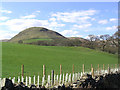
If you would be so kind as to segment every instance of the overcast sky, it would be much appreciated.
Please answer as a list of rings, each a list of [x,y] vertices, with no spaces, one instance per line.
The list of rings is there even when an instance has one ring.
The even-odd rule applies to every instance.
[[[117,21],[118,15],[118,3],[116,2],[71,2],[57,2],[59,3],[51,2],[44,2],[46,3],[40,2],[35,2],[37,3],[29,2],[15,2],[17,3],[10,2],[2,3],[2,8],[0,8],[0,15],[1,13],[0,20],[0,39],[9,39],[23,30],[30,27],[44,27],[58,32],[67,37],[81,37],[86,38],[89,34],[100,35],[105,34],[109,34],[111,35],[117,31],[116,25],[117,27],[118,23],[118,19]]]

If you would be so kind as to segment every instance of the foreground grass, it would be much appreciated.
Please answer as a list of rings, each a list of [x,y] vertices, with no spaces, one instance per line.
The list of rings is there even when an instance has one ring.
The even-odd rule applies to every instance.
[[[93,66],[97,68],[97,64],[101,64],[100,65],[101,68],[103,63],[104,64],[107,66],[107,64],[117,64],[118,59],[116,55],[109,54],[104,52],[92,50],[87,48],[79,47],[69,47],[51,46],[46,46],[28,45],[21,44],[7,43],[6,42],[2,44],[2,68],[3,74],[2,72],[3,77],[16,76],[20,75],[21,69],[21,65],[24,64],[25,68],[25,75],[29,75],[38,74],[42,75],[42,65],[45,64],[46,66],[46,70],[47,74],[50,74],[50,72],[52,69],[56,71],[54,72],[59,74],[59,65],[62,64],[62,72],[72,72],[72,67],[73,63],[75,67],[75,72],[80,71],[82,71],[82,64],[85,64],[85,68],[86,70],[90,70],[91,64],[93,64]]]

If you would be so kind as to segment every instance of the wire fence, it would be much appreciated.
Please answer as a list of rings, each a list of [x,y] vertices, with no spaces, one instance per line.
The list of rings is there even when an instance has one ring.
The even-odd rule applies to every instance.
[[[4,72],[3,70],[2,77],[3,78],[9,78],[9,77],[13,78],[13,77],[17,78],[18,76],[22,77],[20,76],[29,76],[34,77],[34,75],[37,76],[38,74],[41,80],[43,76],[44,75],[46,76],[51,74],[51,70],[54,70],[54,74],[59,75],[62,73],[63,74],[64,72],[64,74],[68,73],[68,74],[72,73],[85,72],[91,72],[91,69],[93,66],[94,70],[95,71],[108,70],[108,66],[109,68],[110,66],[111,70],[119,67],[119,64],[91,64],[87,65],[82,64],[82,65],[71,65],[67,64],[69,65],[64,66],[66,65],[61,65],[61,67],[60,69],[60,65],[43,65],[46,67],[40,66],[40,68],[36,70],[37,69],[30,67],[32,68],[28,68],[29,66],[24,65],[24,67],[22,67],[20,66],[19,70],[16,72]],[[84,68],[83,67],[83,66],[84,65]],[[84,72],[83,70],[83,69],[84,69]],[[44,70],[43,69],[44,67]],[[23,69],[25,70],[22,70]],[[44,71],[44,74],[43,73]]]

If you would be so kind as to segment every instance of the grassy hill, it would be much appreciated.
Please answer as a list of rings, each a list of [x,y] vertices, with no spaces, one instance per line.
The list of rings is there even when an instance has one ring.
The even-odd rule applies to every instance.
[[[46,66],[46,70],[47,74],[50,74],[50,72],[53,68],[55,71],[55,73],[59,73],[59,65],[62,64],[62,72],[72,72],[72,65],[74,64],[76,73],[77,71],[82,71],[82,64],[85,64],[85,68],[86,70],[90,70],[90,65],[93,64],[93,66],[97,68],[97,64],[100,64],[100,67],[102,67],[102,64],[106,64],[104,65],[107,66],[107,64],[117,64],[118,59],[116,55],[114,55],[99,51],[96,51],[91,49],[80,47],[69,47],[51,46],[42,46],[32,45],[28,45],[13,43],[3,42],[2,49],[2,63],[3,77],[16,76],[17,76],[20,74],[21,70],[21,65],[24,64],[25,66],[25,75],[29,75],[38,74],[38,71],[41,76],[42,74],[42,65],[45,64]]]
[[[58,33],[54,31],[41,27],[33,27],[26,29],[21,32],[15,36],[11,39],[10,38],[9,42],[17,42],[21,40],[24,42],[30,42],[31,38],[32,40],[33,41],[37,41],[45,39],[47,40],[48,38],[48,40],[53,39],[59,39],[57,38],[61,39],[65,39],[65,37]]]

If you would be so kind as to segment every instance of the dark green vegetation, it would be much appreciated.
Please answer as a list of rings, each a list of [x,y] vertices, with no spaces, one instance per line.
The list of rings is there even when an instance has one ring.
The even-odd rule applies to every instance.
[[[43,38],[41,39],[31,39],[23,40],[23,43],[28,43],[40,41],[51,41],[53,39],[48,39],[44,38],[46,39]]]
[[[40,39],[49,39],[47,40],[54,39],[65,39],[65,37],[58,33],[54,31],[41,27],[32,27],[27,29],[26,29],[15,36],[11,39],[10,38],[10,42],[19,42],[24,41],[22,42],[26,41],[25,42],[29,40],[30,42],[30,39],[37,41],[36,40],[38,41]]]
[[[85,64],[85,69],[89,71],[92,63],[94,67],[97,68],[97,64],[100,64],[101,69],[102,68],[102,64],[106,64],[104,65],[107,66],[107,64],[117,64],[118,60],[117,55],[110,54],[105,52],[98,51],[87,48],[81,47],[73,47],[55,46],[44,46],[32,45],[20,44],[4,42],[2,46],[2,65],[3,77],[16,76],[20,75],[21,69],[21,65],[24,64],[25,68],[25,75],[29,75],[38,74],[42,75],[42,65],[45,64],[46,66],[46,70],[47,74],[50,74],[50,71],[53,69],[56,71],[54,72],[59,74],[59,65],[62,64],[62,72],[72,72],[72,67],[73,63],[75,67],[75,72],[80,71],[82,71],[82,64]]]

